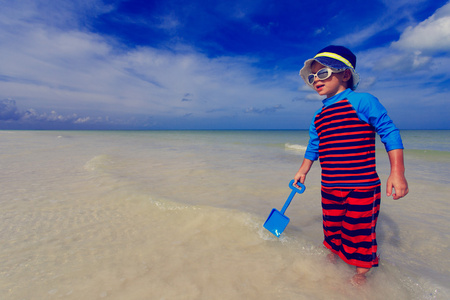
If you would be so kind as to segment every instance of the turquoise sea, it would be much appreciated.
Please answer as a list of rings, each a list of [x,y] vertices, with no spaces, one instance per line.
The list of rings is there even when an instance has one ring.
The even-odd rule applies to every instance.
[[[0,159],[2,188],[0,192],[0,299],[384,299],[450,299],[450,196],[450,131],[408,131],[401,131],[405,147],[406,174],[410,189],[408,197],[396,201],[383,195],[377,231],[380,266],[370,271],[367,285],[356,287],[349,283],[355,269],[341,262],[334,264],[328,263],[326,250],[322,246],[322,222],[320,199],[320,165],[315,163],[306,181],[306,192],[295,197],[286,213],[291,221],[279,240],[261,226],[273,208],[281,209],[290,192],[288,184],[300,166],[308,140],[308,131],[0,131]],[[389,161],[383,146],[378,140],[377,169],[382,180],[382,192],[389,173]]]

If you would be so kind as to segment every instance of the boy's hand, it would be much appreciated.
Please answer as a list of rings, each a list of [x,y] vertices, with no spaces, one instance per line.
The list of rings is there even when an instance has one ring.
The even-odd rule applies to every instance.
[[[407,182],[404,173],[405,170],[403,158],[403,149],[395,149],[388,152],[391,168],[391,172],[389,177],[387,181],[386,191],[388,198],[392,193],[394,201],[395,200],[399,199],[405,196],[409,191]],[[392,192],[394,188],[394,193]]]
[[[314,162],[310,160],[305,158],[302,163],[302,164],[300,168],[294,177],[294,181],[293,185],[298,188],[301,189],[297,184],[299,182],[303,184],[304,184],[306,176],[310,169],[313,163]]]
[[[387,182],[386,192],[388,197],[392,195],[394,200],[400,199],[401,198],[407,195],[409,191],[408,186],[408,184],[405,177],[402,173],[391,173],[391,174],[388,179]],[[393,190],[394,188],[394,192],[393,194]]]
[[[294,179],[294,183],[293,185],[298,188],[301,188],[296,184],[299,182],[303,184],[304,184],[306,176],[306,174],[303,174],[299,172],[295,175]]]

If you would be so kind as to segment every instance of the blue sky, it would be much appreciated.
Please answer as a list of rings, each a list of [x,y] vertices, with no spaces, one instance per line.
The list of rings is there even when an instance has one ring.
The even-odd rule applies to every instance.
[[[304,61],[329,44],[348,46],[358,57],[356,69],[361,77],[360,92],[369,92],[379,98],[398,127],[402,129],[450,129],[450,1],[413,0],[349,1],[269,1],[166,0],[162,1],[32,0],[0,0],[0,129],[307,129],[314,113],[321,105],[320,99],[297,75]]]

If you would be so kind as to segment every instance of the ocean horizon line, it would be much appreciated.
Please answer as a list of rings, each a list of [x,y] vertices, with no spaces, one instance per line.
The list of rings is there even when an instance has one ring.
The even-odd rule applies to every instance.
[[[213,129],[215,128],[209,129],[176,129],[172,128],[162,129],[113,129],[115,128],[109,129],[56,129],[58,128],[50,129],[1,129],[0,127],[0,131],[97,131],[95,132],[102,131],[121,131],[134,132],[157,131],[307,131],[310,129],[249,129]],[[450,129],[398,129],[401,131],[449,131]]]

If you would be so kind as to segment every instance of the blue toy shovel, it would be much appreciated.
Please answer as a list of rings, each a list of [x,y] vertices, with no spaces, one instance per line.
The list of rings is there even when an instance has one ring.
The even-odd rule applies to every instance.
[[[301,190],[293,186],[294,180],[290,181],[289,186],[292,190],[281,211],[281,212],[274,208],[271,212],[264,224],[264,228],[265,228],[277,237],[281,237],[280,236],[288,224],[290,220],[284,213],[290,204],[292,200],[296,193],[302,194],[305,190],[305,186],[299,182],[297,183],[301,188]]]

